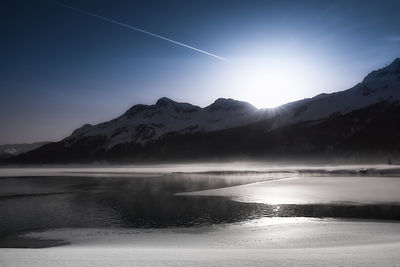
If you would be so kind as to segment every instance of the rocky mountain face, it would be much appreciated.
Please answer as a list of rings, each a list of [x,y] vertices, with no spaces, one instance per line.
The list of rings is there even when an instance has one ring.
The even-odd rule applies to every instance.
[[[161,98],[153,105],[135,105],[118,118],[96,125],[86,125],[74,131],[72,135],[58,142],[49,144],[10,160],[17,162],[88,162],[102,160],[108,161],[169,160],[239,157],[259,157],[290,156],[347,155],[353,157],[373,155],[394,155],[399,152],[400,112],[399,104],[400,98],[400,59],[398,58],[389,65],[368,74],[362,82],[347,90],[328,94],[323,94],[283,105],[277,108],[258,110],[249,103],[228,99],[218,99],[212,104],[204,108],[185,103],[179,103],[167,98]]]

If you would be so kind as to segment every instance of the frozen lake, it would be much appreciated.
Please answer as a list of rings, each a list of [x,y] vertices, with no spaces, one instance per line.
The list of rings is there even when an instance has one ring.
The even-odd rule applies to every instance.
[[[20,238],[23,234],[51,229],[106,229],[117,228],[130,229],[210,226],[224,224],[239,223],[273,217],[346,218],[400,220],[400,179],[395,168],[370,168],[368,174],[359,174],[360,166],[330,167],[323,168],[296,166],[277,168],[256,167],[227,170],[227,166],[221,167],[196,166],[188,169],[181,166],[161,167],[121,168],[39,169],[2,169],[0,176],[0,247],[37,247],[64,244],[64,240],[51,241]]]

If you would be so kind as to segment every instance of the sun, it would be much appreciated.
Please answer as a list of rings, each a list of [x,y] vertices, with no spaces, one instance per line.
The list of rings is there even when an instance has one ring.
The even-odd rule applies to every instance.
[[[250,57],[240,61],[232,62],[230,77],[231,82],[230,87],[237,98],[248,102],[259,108],[273,108],[286,103],[308,97],[312,94],[316,86],[315,82],[319,73],[318,68],[312,61],[306,59],[301,55],[296,56],[285,54],[277,54],[264,56]]]
[[[291,94],[293,89],[295,88],[296,77],[294,77],[286,71],[282,69],[275,69],[259,66],[254,67],[256,68],[250,68],[244,72],[242,84],[246,86],[247,95],[242,98],[246,98],[251,103],[258,107],[265,108],[272,108],[278,106],[291,100],[292,98]]]

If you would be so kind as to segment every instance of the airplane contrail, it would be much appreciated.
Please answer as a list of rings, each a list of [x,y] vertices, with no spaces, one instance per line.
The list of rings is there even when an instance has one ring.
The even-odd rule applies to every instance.
[[[168,38],[148,31],[123,23],[120,22],[100,15],[73,7],[59,2],[48,0],[47,0],[48,2],[79,12],[99,19],[112,23],[143,33],[163,40],[182,46],[201,53],[205,54],[224,61],[230,62],[229,60],[225,58],[211,53],[194,47]]]

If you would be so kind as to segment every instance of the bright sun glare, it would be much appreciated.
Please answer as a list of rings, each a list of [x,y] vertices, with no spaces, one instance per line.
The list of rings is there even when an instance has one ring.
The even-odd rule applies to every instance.
[[[272,108],[288,102],[311,96],[315,87],[320,87],[316,85],[320,71],[314,62],[308,58],[306,59],[300,55],[287,55],[277,54],[275,55],[269,55],[246,58],[237,62],[233,62],[230,71],[231,83],[230,87],[237,98],[251,103],[259,108]]]
[[[242,83],[245,84],[249,94],[247,97],[251,103],[258,107],[274,107],[287,102],[295,100],[298,95],[300,97],[301,92],[307,85],[307,78],[309,75],[305,69],[301,65],[296,62],[290,62],[284,61],[282,62],[275,62],[271,64],[258,64],[248,67],[244,73]]]

